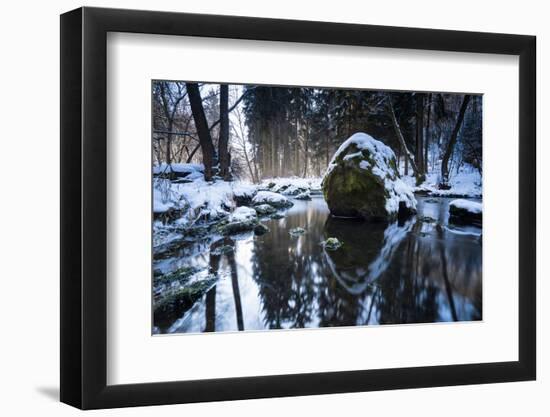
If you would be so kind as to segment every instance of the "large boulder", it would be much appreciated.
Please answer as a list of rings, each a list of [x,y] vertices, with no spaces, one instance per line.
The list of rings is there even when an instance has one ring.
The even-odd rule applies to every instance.
[[[333,216],[359,218],[372,221],[386,221],[394,219],[399,215],[407,216],[416,212],[416,201],[412,189],[402,181],[397,170],[396,158],[392,150],[381,142],[364,133],[355,133],[342,144],[334,155],[324,176],[322,186],[324,197]]]

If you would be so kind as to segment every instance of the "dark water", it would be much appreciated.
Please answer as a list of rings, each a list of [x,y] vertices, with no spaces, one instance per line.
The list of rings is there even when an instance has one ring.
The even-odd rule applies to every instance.
[[[159,332],[177,332],[227,331],[342,326],[481,320],[482,316],[482,260],[481,229],[474,227],[457,227],[448,225],[448,205],[451,199],[418,197],[418,215],[405,222],[386,225],[331,218],[323,198],[315,198],[311,201],[296,201],[284,219],[263,221],[271,231],[259,237],[248,234],[219,240],[210,246],[196,246],[193,255],[165,262],[177,262],[177,266],[188,264],[208,269],[219,277],[218,282],[186,312],[172,323],[155,330]],[[325,251],[319,243],[329,237],[336,237],[345,244],[334,252]],[[288,231],[295,227],[306,228],[306,234],[293,238]],[[233,246],[234,252],[218,255],[215,249],[223,246]]]

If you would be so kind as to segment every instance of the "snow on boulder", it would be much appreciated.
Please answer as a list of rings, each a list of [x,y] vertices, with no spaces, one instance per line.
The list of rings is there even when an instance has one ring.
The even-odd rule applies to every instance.
[[[320,191],[320,178],[308,178],[292,177],[290,178],[272,178],[264,180],[262,184],[262,187],[274,192],[289,196],[295,196],[310,191]]]
[[[242,206],[237,208],[228,216],[227,220],[220,225],[219,230],[224,235],[244,232],[252,230],[258,225],[258,221],[256,212],[254,209],[244,206]]]
[[[416,201],[411,187],[401,180],[398,173],[395,155],[392,150],[381,142],[364,133],[355,133],[342,144],[334,155],[323,178],[322,187],[324,196],[332,215],[340,217],[357,217],[372,221],[390,220],[399,215],[409,215],[416,212]]]
[[[456,224],[471,224],[479,226],[483,225],[482,224],[482,204],[471,200],[461,199],[457,199],[450,202],[449,207],[449,215],[450,213],[449,221]]]
[[[257,216],[255,210],[251,208],[243,206],[236,208],[230,215],[228,219],[230,223],[231,222],[242,222],[252,220],[256,220]]]
[[[257,205],[268,204],[276,208],[286,208],[290,207],[294,204],[284,196],[280,194],[274,192],[268,191],[259,191],[252,200],[253,205]]]

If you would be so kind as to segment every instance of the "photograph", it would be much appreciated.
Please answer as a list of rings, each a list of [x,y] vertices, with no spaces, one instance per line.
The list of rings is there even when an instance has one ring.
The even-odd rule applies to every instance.
[[[153,80],[152,85],[152,334],[245,331],[468,321],[482,321],[482,94],[232,84]]]

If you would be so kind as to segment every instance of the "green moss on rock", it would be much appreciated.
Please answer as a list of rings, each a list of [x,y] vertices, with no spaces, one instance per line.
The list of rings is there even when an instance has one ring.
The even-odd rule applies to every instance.
[[[215,283],[217,278],[212,276],[204,280],[198,281],[170,292],[166,295],[158,300],[154,302],[154,322],[160,327],[164,327],[168,325],[192,307],[194,303],[204,295]]]
[[[164,274],[154,274],[154,285],[165,285],[170,284],[173,282],[178,281],[182,283],[188,280],[197,270],[192,267],[181,267],[172,272]]]
[[[416,208],[416,201],[412,192],[408,186],[402,182],[398,174],[395,156],[389,147],[365,134],[359,132],[343,143],[333,158],[323,180],[322,186],[323,194],[332,215],[339,217],[361,218],[372,221],[383,221],[395,218],[398,214],[409,215],[414,213]]]

